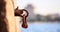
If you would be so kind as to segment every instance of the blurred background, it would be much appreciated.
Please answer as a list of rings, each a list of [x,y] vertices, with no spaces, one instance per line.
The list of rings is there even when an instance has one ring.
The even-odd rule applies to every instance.
[[[27,19],[28,23],[28,27],[29,28],[25,29],[21,27],[21,32],[60,32],[60,0],[16,0],[16,4],[19,8],[20,9],[24,9],[28,10],[29,14],[28,18]]]

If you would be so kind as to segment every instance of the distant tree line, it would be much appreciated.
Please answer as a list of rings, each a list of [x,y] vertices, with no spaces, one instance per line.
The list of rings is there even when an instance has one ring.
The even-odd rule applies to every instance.
[[[36,15],[36,19],[34,18],[32,19],[31,17],[30,21],[60,21],[60,16],[54,17],[56,16],[49,15],[45,16],[38,14]]]

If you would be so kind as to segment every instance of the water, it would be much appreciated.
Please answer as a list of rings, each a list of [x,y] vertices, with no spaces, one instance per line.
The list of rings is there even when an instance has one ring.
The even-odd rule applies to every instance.
[[[26,29],[25,29],[21,27],[21,32],[60,32],[60,23],[54,22],[53,23],[49,22],[48,23],[44,22],[36,22],[32,23],[28,23],[29,27]]]

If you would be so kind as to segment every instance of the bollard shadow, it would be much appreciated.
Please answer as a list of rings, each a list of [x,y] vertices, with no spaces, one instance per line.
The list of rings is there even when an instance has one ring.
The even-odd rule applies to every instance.
[[[7,28],[6,17],[6,8],[5,10],[6,2],[4,0],[0,0],[0,32],[8,32]]]

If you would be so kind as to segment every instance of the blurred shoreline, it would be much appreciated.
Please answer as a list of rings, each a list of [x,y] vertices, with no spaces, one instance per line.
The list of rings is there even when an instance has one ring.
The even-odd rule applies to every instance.
[[[30,21],[27,23],[56,23],[54,24],[59,23],[60,25],[60,21],[53,21],[55,22],[49,21]]]

